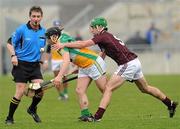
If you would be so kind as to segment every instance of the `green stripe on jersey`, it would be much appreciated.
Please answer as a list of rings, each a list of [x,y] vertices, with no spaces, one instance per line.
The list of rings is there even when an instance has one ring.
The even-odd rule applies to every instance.
[[[97,59],[97,56],[90,54],[81,52],[77,50],[73,49],[69,49],[69,52],[75,54],[85,57],[90,59],[95,60]]]
[[[75,39],[67,34],[66,33],[62,33],[60,37],[60,41],[61,43],[65,43],[75,41]]]

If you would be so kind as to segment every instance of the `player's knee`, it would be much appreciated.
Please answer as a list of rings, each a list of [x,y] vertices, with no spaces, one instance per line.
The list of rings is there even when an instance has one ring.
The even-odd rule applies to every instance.
[[[112,92],[113,90],[112,86],[107,84],[105,87],[105,91],[108,92],[106,91]]]
[[[147,93],[145,94],[149,93],[149,89],[150,88],[146,87],[139,90],[143,93]]]

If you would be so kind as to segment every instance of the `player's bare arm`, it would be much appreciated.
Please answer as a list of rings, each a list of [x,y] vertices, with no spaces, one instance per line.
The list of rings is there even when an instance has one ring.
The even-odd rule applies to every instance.
[[[58,74],[55,78],[53,82],[55,86],[59,86],[62,82],[62,78],[63,78],[67,70],[70,63],[70,57],[69,52],[65,52],[65,54],[64,52],[62,56],[63,58],[63,63]]]
[[[92,40],[86,40],[84,41],[80,41],[72,42],[64,44],[55,44],[53,45],[53,49],[57,50],[60,49],[65,48],[63,47],[73,48],[77,48],[78,49],[91,46],[95,44]]]

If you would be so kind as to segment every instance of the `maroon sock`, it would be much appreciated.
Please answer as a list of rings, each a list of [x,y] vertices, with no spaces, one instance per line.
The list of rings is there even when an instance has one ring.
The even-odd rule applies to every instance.
[[[97,120],[102,118],[105,111],[105,109],[104,109],[100,107],[99,107],[97,111],[98,112],[96,112],[94,117],[96,118],[94,119],[98,119]]]
[[[167,97],[163,100],[161,101],[168,107],[172,106],[171,105],[171,100]]]

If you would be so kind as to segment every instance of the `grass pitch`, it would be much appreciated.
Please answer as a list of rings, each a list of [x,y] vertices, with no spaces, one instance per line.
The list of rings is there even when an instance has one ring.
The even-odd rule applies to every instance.
[[[169,118],[167,108],[161,102],[154,98],[148,95],[142,94],[133,83],[126,83],[120,88],[113,93],[112,99],[111,103],[106,111],[104,116],[101,122],[94,123],[80,122],[76,119],[80,116],[80,111],[79,106],[77,102],[77,97],[75,93],[75,89],[76,81],[70,82],[69,91],[69,101],[61,101],[57,99],[58,97],[56,90],[52,88],[46,91],[44,97],[42,101],[38,107],[38,113],[42,119],[42,123],[36,124],[31,117],[26,111],[27,108],[31,102],[31,98],[23,97],[23,98],[14,116],[15,124],[8,126],[4,124],[5,119],[8,112],[9,104],[11,98],[14,94],[15,88],[14,83],[10,80],[12,80],[11,76],[1,76],[0,79],[1,84],[0,87],[0,129],[180,129],[180,105],[177,109],[176,114],[174,118]],[[153,75],[149,76],[146,76],[146,78],[150,84],[156,86],[174,100],[180,101],[180,75]],[[101,95],[93,82],[88,89],[88,95],[90,103],[89,110],[94,114],[97,108],[100,101]],[[46,77],[46,81],[49,77]]]

